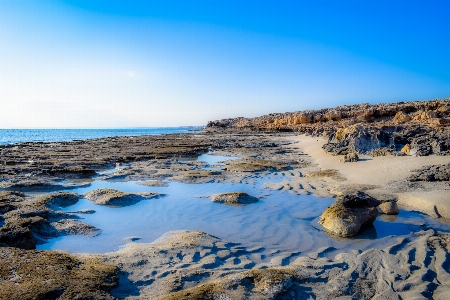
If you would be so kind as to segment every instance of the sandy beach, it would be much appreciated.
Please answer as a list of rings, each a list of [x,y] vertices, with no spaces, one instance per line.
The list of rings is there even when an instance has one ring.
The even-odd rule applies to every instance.
[[[322,148],[324,138],[295,134],[251,134],[195,134],[132,138],[135,148],[116,148],[117,144],[126,144],[131,138],[109,138],[85,142],[49,144],[50,149],[64,149],[64,156],[51,156],[57,170],[34,176],[26,176],[22,172],[3,179],[2,206],[4,218],[1,240],[2,277],[13,273],[16,279],[1,282],[0,289],[7,299],[36,294],[46,295],[62,289],[64,298],[73,298],[75,294],[100,299],[300,299],[311,297],[326,299],[346,296],[363,299],[376,298],[383,299],[429,297],[444,299],[449,287],[447,260],[449,242],[447,216],[449,182],[409,182],[408,177],[421,167],[448,163],[448,156],[378,156],[360,155],[358,162],[341,162],[343,156],[326,153]],[[399,216],[379,215],[373,225],[366,227],[355,238],[345,238],[333,235],[318,223],[320,214],[340,195],[360,190],[378,199],[397,202],[400,208]],[[48,154],[45,144],[28,144],[15,149],[25,158],[32,153],[35,162],[21,167],[25,172],[42,168],[42,161],[36,153]],[[128,153],[140,153],[140,160],[115,163],[119,153],[107,149],[123,149]],[[24,261],[31,261],[36,268],[51,267],[54,271],[46,275],[25,268]],[[87,284],[80,286],[65,269],[74,267],[70,264],[80,265],[77,277]],[[83,160],[89,147],[97,147],[100,160]],[[55,276],[67,279],[43,285],[38,284]],[[58,165],[71,156],[74,166]],[[102,288],[91,290],[98,282],[102,282]],[[91,268],[93,276],[82,268]],[[15,171],[15,164],[5,166]],[[71,251],[64,254],[57,249]]]
[[[301,135],[289,138],[297,143],[291,147],[297,147],[310,156],[313,163],[319,170],[337,170],[342,178],[334,183],[330,182],[324,188],[332,194],[337,194],[343,190],[354,189],[370,190],[372,194],[391,194],[398,198],[398,202],[403,208],[421,211],[433,217],[440,217],[450,219],[450,186],[448,182],[423,182],[415,185],[407,180],[414,170],[419,169],[425,166],[447,164],[450,160],[447,156],[440,156],[434,155],[422,157],[408,156],[382,156],[374,157],[367,155],[360,155],[360,160],[355,163],[342,163],[339,156],[334,156],[323,151],[322,146],[324,142],[323,138]],[[315,185],[322,186],[320,179]],[[318,197],[324,194],[320,191]]]

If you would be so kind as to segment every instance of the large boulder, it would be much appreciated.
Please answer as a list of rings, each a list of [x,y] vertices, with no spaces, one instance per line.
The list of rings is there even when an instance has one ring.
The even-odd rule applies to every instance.
[[[377,128],[366,127],[359,125],[351,125],[350,127],[338,129],[335,133],[330,135],[327,143],[322,148],[327,152],[337,155],[344,155],[353,152],[360,154],[370,154],[375,149],[386,147],[390,147],[393,143],[390,134]]]
[[[357,234],[362,226],[366,224],[372,224],[375,220],[378,214],[377,206],[382,203],[371,196],[359,191],[346,194],[340,197],[329,207],[321,215],[319,223],[324,226],[325,229],[333,234],[344,237],[353,236]]]

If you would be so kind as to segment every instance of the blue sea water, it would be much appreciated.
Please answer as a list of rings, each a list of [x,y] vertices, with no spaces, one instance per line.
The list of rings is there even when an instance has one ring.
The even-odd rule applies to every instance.
[[[179,133],[186,133],[199,130],[203,127],[197,126],[188,126],[184,127],[168,127],[146,128],[130,128],[108,129],[0,129],[0,144],[11,144],[27,142],[54,142],[61,141],[84,140],[96,138],[101,138],[117,136],[132,136],[153,135]]]

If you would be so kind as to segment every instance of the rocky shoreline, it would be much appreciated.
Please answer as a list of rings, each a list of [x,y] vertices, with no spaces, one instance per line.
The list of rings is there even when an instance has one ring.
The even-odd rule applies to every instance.
[[[343,155],[353,152],[375,156],[393,154],[401,155],[405,153],[418,156],[425,156],[433,153],[439,155],[450,155],[450,99],[441,99],[438,100],[389,103],[372,105],[368,104],[346,105],[327,109],[302,111],[290,113],[271,114],[254,118],[236,118],[213,121],[208,122],[206,129],[211,132],[219,132],[228,131],[297,132],[315,136],[324,136],[328,141],[323,145],[324,150],[335,155]]]
[[[97,180],[114,181],[136,181],[145,186],[165,186],[173,182],[200,184],[207,182],[253,183],[256,176],[266,180],[265,188],[269,190],[283,190],[296,195],[312,195],[320,197],[337,197],[336,202],[323,212],[318,230],[329,231],[332,238],[352,236],[383,213],[387,215],[398,213],[398,208],[418,210],[444,223],[450,218],[450,155],[450,99],[373,105],[363,104],[311,111],[270,115],[252,119],[238,118],[209,122],[204,133],[109,138],[70,142],[32,143],[0,146],[0,299],[302,299],[312,297],[319,299],[445,299],[450,291],[450,271],[449,267],[450,235],[429,228],[396,238],[385,247],[340,254],[329,246],[310,253],[274,253],[272,257],[266,257],[261,248],[250,248],[197,231],[183,231],[171,232],[152,243],[131,242],[117,252],[95,255],[36,250],[36,245],[49,239],[66,235],[80,235],[93,236],[101,234],[101,229],[80,221],[80,215],[94,213],[90,211],[69,212],[62,210],[83,198],[99,205],[123,207],[165,196],[157,193],[130,193],[112,189],[97,189],[83,195],[69,192],[54,192],[88,185]],[[231,205],[237,209],[257,203],[259,199],[236,190],[232,193],[208,195],[214,202]],[[205,153],[238,158],[215,164],[197,160],[198,156]],[[273,173],[282,173],[285,179],[273,182],[267,179]]]

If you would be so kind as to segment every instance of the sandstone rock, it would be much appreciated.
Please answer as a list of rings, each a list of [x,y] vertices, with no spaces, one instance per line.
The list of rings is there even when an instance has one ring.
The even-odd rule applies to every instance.
[[[407,122],[411,120],[411,117],[407,114],[401,111],[400,111],[394,116],[393,121],[396,122],[402,123]]]
[[[363,225],[373,223],[378,214],[377,207],[381,202],[362,192],[354,192],[340,197],[329,207],[321,215],[319,223],[323,225],[325,229],[333,234],[344,237],[352,236],[357,234]]]
[[[242,192],[232,192],[228,193],[225,193],[213,195],[211,197],[212,202],[221,203],[232,205],[247,205],[249,204],[258,202],[258,198],[251,196],[246,193]]]
[[[157,193],[145,192],[147,193],[126,193],[113,189],[106,188],[104,189],[100,189],[94,190],[85,194],[84,197],[89,200],[93,201],[93,203],[100,205],[104,205],[115,206],[119,207],[132,205],[137,203],[143,200],[154,198],[160,195]]]
[[[399,151],[402,153],[409,154],[410,152],[410,146],[411,145],[407,144]]]
[[[396,202],[388,201],[389,202],[384,202],[378,206],[378,207],[383,214],[392,215],[397,215],[399,212],[399,210]]]
[[[436,112],[430,110],[428,111],[418,112],[414,118],[413,119],[417,121],[424,121],[429,120],[433,118],[437,118],[438,117],[436,113]]]

